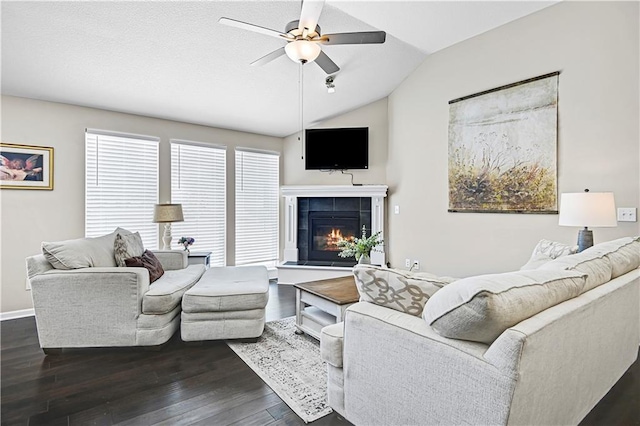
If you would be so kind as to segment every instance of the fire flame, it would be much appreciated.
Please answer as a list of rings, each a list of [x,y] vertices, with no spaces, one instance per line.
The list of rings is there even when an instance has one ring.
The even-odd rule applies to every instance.
[[[337,246],[338,242],[345,239],[350,240],[354,238],[354,236],[344,237],[340,229],[331,229],[331,232],[325,236],[325,243],[328,250],[338,251]]]

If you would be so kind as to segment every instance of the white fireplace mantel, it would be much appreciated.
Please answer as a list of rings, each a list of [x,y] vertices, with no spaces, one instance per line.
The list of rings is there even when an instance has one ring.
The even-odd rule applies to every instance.
[[[352,186],[342,185],[313,185],[311,186],[281,186],[281,192],[284,197],[290,196],[297,197],[382,197],[386,197],[388,187],[385,185],[356,185]]]
[[[298,262],[297,238],[298,228],[298,214],[297,201],[298,197],[366,197],[371,198],[371,233],[380,232],[384,240],[384,200],[387,195],[387,185],[360,185],[356,186],[340,185],[311,185],[309,186],[281,186],[281,193],[285,200],[285,233],[284,262]],[[382,265],[386,264],[384,250],[371,252],[371,263]]]

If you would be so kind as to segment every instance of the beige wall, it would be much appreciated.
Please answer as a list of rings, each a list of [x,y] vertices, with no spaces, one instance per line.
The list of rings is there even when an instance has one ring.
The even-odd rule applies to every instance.
[[[233,264],[235,248],[233,219],[235,215],[234,147],[241,146],[265,149],[282,152],[282,139],[265,136],[101,110],[13,97],[2,96],[2,141],[8,143],[48,146],[54,147],[54,191],[18,190],[4,190],[0,191],[1,215],[1,300],[0,311],[4,312],[32,308],[30,293],[25,290],[25,257],[39,253],[41,242],[84,237],[84,128],[93,128],[161,137],[160,152],[160,200],[170,200],[170,149],[169,140],[173,138],[227,145],[227,264]]]
[[[389,96],[389,146],[387,182],[390,187],[388,237],[390,259],[392,266],[403,267],[405,258],[420,259],[422,270],[457,276],[512,270],[524,264],[538,240],[544,238],[572,243],[576,240],[578,228],[558,227],[558,215],[492,214],[448,213],[447,150],[448,126],[448,101],[457,98],[554,71],[561,71],[559,79],[559,120],[558,153],[559,192],[577,192],[589,187],[593,191],[614,191],[618,207],[638,207],[640,187],[639,164],[639,2],[563,2],[432,55]],[[617,228],[594,229],[595,242],[640,233],[638,223],[619,223]],[[393,215],[393,205],[400,205],[400,215]]]
[[[349,170],[354,176],[354,183],[367,184],[384,184],[386,180],[386,168],[388,144],[387,99],[385,98],[335,118],[322,122],[312,128],[363,127],[369,127],[369,170]],[[351,177],[337,172],[332,173],[315,170],[305,170],[305,165],[302,155],[301,143],[298,139],[298,133],[285,138],[284,146],[284,185],[351,185]]]

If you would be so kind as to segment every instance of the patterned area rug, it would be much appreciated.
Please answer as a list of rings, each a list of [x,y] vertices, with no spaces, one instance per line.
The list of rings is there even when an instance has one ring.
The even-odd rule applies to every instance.
[[[227,341],[228,346],[239,355],[239,356],[293,411],[307,423],[311,422],[331,413],[332,409],[327,404],[327,379],[326,366],[321,360],[319,342],[309,336],[295,334],[295,316],[266,323],[264,332],[257,343],[242,343]]]

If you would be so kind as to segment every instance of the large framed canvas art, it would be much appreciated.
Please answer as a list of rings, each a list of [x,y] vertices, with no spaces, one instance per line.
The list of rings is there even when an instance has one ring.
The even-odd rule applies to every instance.
[[[559,72],[555,72],[450,101],[449,110],[448,168],[449,176],[449,212],[527,213],[557,213],[557,116]]]
[[[48,147],[32,146],[4,143],[0,143],[0,188],[5,189],[28,189],[53,190],[53,148]]]

